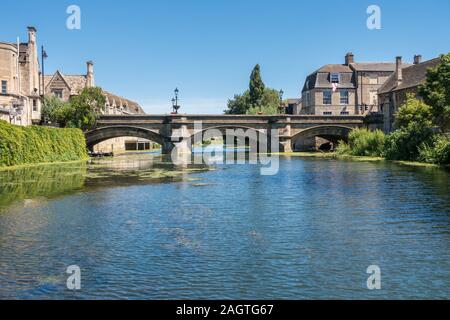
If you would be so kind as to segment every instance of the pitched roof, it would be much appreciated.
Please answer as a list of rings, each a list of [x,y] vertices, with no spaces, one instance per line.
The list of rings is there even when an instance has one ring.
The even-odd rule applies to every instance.
[[[364,62],[360,63],[352,63],[350,66],[356,71],[369,71],[384,72],[382,71],[389,72],[395,72],[396,70],[396,63],[384,62]],[[403,67],[407,67],[412,65],[410,64],[405,64],[404,62]]]
[[[138,103],[133,101],[116,95],[103,90],[103,92],[110,104],[112,105],[115,100],[115,102],[117,107],[123,106],[126,105],[128,109],[123,111],[133,114],[145,114],[144,110],[141,107]]]
[[[46,89],[55,79],[60,78],[70,90],[70,95],[76,95],[80,94],[82,90],[86,88],[87,77],[84,75],[64,75],[60,72],[56,71],[54,75],[50,76],[44,76],[44,84]],[[111,105],[115,102],[116,106],[119,107],[127,106],[127,109],[123,110],[125,113],[134,114],[145,114],[144,110],[141,107],[138,103],[103,90],[103,93]]]
[[[353,76],[353,70],[349,66],[340,64],[329,64],[322,67],[313,73],[308,76],[305,82],[302,92],[305,91],[316,88],[326,88],[330,89],[334,87],[333,86],[330,80],[330,73],[339,73],[341,78],[338,87],[344,89],[351,89],[355,88]]]
[[[330,64],[326,65],[317,70],[316,72],[325,73],[336,72],[343,73],[347,72],[349,73],[353,72],[349,66],[340,64]]]
[[[416,65],[412,65],[402,69],[403,80],[399,86],[397,82],[396,73],[390,76],[389,78],[379,90],[379,93],[386,93],[390,92],[409,88],[416,87],[424,83],[426,79],[428,69],[435,67],[441,63],[441,58],[436,58]]]
[[[67,85],[70,89],[70,94],[72,95],[76,95],[80,93],[86,86],[86,76],[82,75],[64,75],[58,71],[56,71],[54,75],[50,76],[44,76],[44,82],[45,88],[47,88],[51,82],[59,76],[61,76],[62,79]]]

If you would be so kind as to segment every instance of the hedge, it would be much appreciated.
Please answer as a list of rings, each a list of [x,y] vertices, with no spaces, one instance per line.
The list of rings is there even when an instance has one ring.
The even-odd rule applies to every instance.
[[[0,167],[30,164],[84,160],[88,158],[85,139],[81,130],[77,129],[63,129],[38,126],[23,127],[10,124],[4,121],[0,121]]]

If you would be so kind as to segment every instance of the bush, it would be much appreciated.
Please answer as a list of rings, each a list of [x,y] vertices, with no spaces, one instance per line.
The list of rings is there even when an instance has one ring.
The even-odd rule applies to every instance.
[[[82,131],[78,129],[61,129],[36,126],[24,127],[12,125],[4,121],[0,121],[0,166],[10,166],[26,164],[31,164],[51,162],[58,162],[73,161],[87,159],[86,143]]]
[[[341,142],[337,149],[337,154],[345,154],[355,156],[359,156],[380,157],[383,155],[385,142],[386,138],[385,134],[381,130],[372,131],[365,129],[356,129],[350,133],[349,138],[348,144]]]
[[[429,143],[433,137],[433,131],[429,128],[414,124],[412,124],[407,127],[396,131],[387,137],[385,147],[385,157],[390,160],[418,161],[420,153],[418,148],[425,143]]]
[[[435,135],[431,140],[431,141],[427,143],[423,143],[419,148],[419,160],[423,162],[437,164],[450,164],[450,137],[442,135]]]

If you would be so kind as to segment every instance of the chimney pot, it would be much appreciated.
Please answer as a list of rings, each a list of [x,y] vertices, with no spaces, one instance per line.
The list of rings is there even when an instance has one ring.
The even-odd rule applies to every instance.
[[[398,86],[403,81],[402,66],[402,58],[403,57],[400,56],[396,57],[396,75]]]
[[[346,54],[345,59],[345,65],[347,65],[347,66],[353,63],[354,63],[354,54],[350,52]]]
[[[415,55],[414,58],[414,64],[416,65],[421,63],[422,61],[422,55]]]
[[[95,87],[94,74],[94,64],[92,61],[88,61],[86,62],[87,66],[86,85],[88,88],[93,87]]]

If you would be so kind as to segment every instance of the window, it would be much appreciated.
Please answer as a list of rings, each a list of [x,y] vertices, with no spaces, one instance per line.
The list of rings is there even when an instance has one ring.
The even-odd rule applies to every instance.
[[[378,83],[378,77],[376,76],[369,76],[369,84],[373,85],[377,85]]]
[[[331,73],[330,76],[330,82],[333,83],[340,83],[340,74],[338,73]]]
[[[304,104],[305,106],[309,106],[310,104],[310,92],[306,92],[304,96]]]
[[[372,105],[378,105],[378,92],[376,91],[372,91],[370,92],[369,93],[369,100],[370,98],[369,104]]]
[[[59,89],[56,89],[52,90],[53,95],[58,98],[61,99],[63,98],[63,90]]]
[[[332,103],[332,91],[330,90],[327,90],[323,91],[323,104],[326,105],[331,105]]]
[[[37,104],[37,100],[35,99],[33,99],[33,111],[36,112],[38,111]]]
[[[340,104],[347,105],[349,104],[349,92],[345,90],[344,91],[340,91]]]
[[[341,115],[348,115],[351,114],[347,111],[343,111],[342,110]]]
[[[3,80],[1,82],[1,93],[3,94],[7,94],[7,81]]]
[[[334,114],[331,112],[323,112],[323,115],[328,116],[330,116]]]

